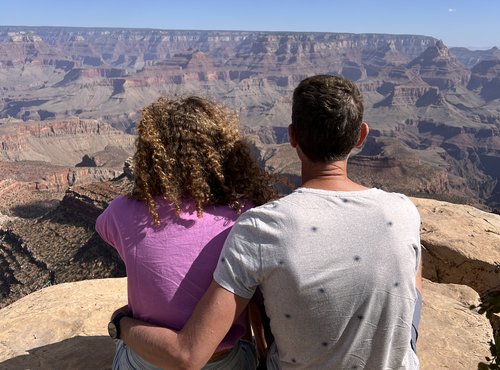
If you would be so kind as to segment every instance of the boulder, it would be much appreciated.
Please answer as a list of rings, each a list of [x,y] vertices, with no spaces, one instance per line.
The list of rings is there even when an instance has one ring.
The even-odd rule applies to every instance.
[[[493,290],[500,290],[500,215],[485,212],[471,206],[455,204],[428,199],[412,198],[418,209],[421,216],[421,241],[423,248],[423,276],[431,281],[445,283],[461,284],[469,286],[480,294]]]
[[[42,289],[27,296],[0,310],[0,370],[27,369],[55,369],[59,370],[92,369],[111,369],[114,352],[114,343],[107,333],[107,324],[113,311],[127,303],[126,288],[126,278],[110,279],[91,280],[61,284]]]
[[[485,361],[485,357],[490,355],[488,342],[492,339],[492,328],[486,317],[470,309],[470,305],[478,305],[479,297],[475,291],[464,285],[434,283],[424,279],[423,290],[423,306],[417,345],[417,350],[422,370],[438,370],[442,369],[467,370],[477,369],[478,362]]]
[[[98,370],[111,369],[114,347],[113,341],[108,337],[106,328],[112,311],[126,303],[126,278],[92,280],[62,284],[43,289],[31,294],[0,310],[0,370],[25,369],[51,369],[64,370],[93,369]],[[478,363],[489,353],[488,342],[491,337],[491,327],[486,318],[469,309],[469,304],[478,304],[478,294],[468,287],[450,284],[440,284],[424,281],[424,303],[418,343],[418,351],[422,370],[448,369],[465,370],[475,369]]]

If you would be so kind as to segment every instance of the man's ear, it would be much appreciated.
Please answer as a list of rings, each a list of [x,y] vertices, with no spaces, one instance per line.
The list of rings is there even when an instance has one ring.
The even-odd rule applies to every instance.
[[[288,134],[291,146],[294,148],[298,147],[297,146],[296,133],[293,124],[290,124],[288,127]]]
[[[355,146],[355,148],[360,148],[363,144],[369,132],[369,128],[366,122],[362,122],[360,128],[360,135],[358,140]]]

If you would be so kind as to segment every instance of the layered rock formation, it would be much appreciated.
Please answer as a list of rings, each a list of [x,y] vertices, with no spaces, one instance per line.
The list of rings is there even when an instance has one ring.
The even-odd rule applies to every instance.
[[[123,171],[123,164],[133,151],[135,137],[113,128],[108,124],[95,120],[81,120],[76,117],[64,120],[40,121],[0,120],[0,211],[9,215],[30,218],[39,217],[55,207],[62,198],[68,188],[111,179],[120,176]]]
[[[95,120],[83,120],[76,118],[69,119],[52,121],[33,121],[5,120],[0,123],[0,161],[36,161],[47,162],[53,165],[74,166],[80,163],[83,157],[114,148],[121,149],[126,153],[120,162],[118,168],[120,169],[126,157],[133,151],[135,137],[115,129],[106,123]],[[101,168],[107,163],[100,163]]]
[[[456,57],[460,62],[460,63],[469,68],[470,68],[482,61],[500,59],[500,50],[497,46],[487,50],[470,50],[466,48],[462,47],[454,47],[449,49]]]
[[[369,35],[303,33],[299,34],[252,32],[138,30],[4,27],[0,27],[0,71],[9,72],[0,76],[5,93],[0,104],[2,115],[26,119],[65,118],[69,114],[85,117],[106,119],[121,127],[131,125],[140,108],[159,95],[169,92],[201,91],[207,95],[221,97],[228,104],[242,110],[242,116],[253,122],[260,121],[255,112],[272,110],[273,117],[280,113],[281,90],[290,91],[303,77],[316,71],[345,72],[353,77],[366,75],[361,62],[362,52],[390,46],[408,62],[435,41],[431,38],[420,36]],[[32,80],[31,70],[38,77]],[[343,66],[343,61],[353,60]]]
[[[341,74],[357,82],[363,93],[366,111],[365,118],[376,137],[372,146],[381,148],[369,161],[362,160],[357,164],[376,177],[387,179],[393,175],[395,167],[404,172],[409,184],[405,185],[403,179],[396,179],[396,188],[418,186],[414,194],[429,193],[444,199],[458,199],[495,211],[500,209],[499,163],[500,101],[498,83],[500,53],[495,48],[488,51],[448,50],[443,43],[430,37],[409,35],[208,31],[188,31],[14,27],[0,27],[0,117],[14,117],[24,120],[66,119],[71,116],[107,122],[122,130],[133,131],[140,109],[161,95],[178,94],[201,94],[218,100],[239,112],[242,125],[258,131],[260,126],[282,129],[290,123],[291,92],[300,80],[309,75],[320,73]],[[98,163],[84,152],[75,164]],[[385,157],[399,150],[405,152],[409,162],[399,161],[398,156]],[[419,161],[426,167],[414,174],[411,164]],[[421,172],[438,176],[421,176]],[[83,160],[85,153],[91,158]]]

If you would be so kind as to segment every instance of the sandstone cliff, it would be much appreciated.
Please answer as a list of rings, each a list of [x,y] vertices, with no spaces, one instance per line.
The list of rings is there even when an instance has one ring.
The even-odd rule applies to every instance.
[[[97,153],[102,152],[107,148],[121,148],[126,154],[119,163],[118,169],[121,169],[123,162],[128,155],[133,152],[135,137],[113,128],[109,124],[95,120],[83,120],[76,118],[46,121],[31,121],[5,120],[0,123],[0,161],[34,161],[47,162],[53,165],[68,166],[75,166],[81,162],[84,155],[89,157]],[[106,165],[104,161],[100,166]]]
[[[162,95],[181,94],[200,94],[216,99],[238,112],[243,126],[258,130],[259,126],[285,128],[290,122],[291,91],[306,76],[319,73],[340,74],[357,82],[362,91],[365,103],[365,118],[374,133],[372,148],[381,148],[369,161],[359,161],[373,176],[373,182],[394,178],[396,191],[414,188],[414,195],[430,194],[434,197],[470,203],[498,213],[500,209],[499,138],[500,127],[499,50],[494,48],[488,51],[472,51],[461,48],[448,49],[442,42],[430,37],[414,35],[218,31],[193,31],[40,27],[0,27],[0,119],[12,117],[25,121],[69,120],[69,116],[106,122],[123,131],[133,132],[141,108]],[[58,142],[63,149],[67,143],[54,137],[39,139],[54,155],[44,153],[30,146],[21,153],[30,153],[32,160],[62,160],[53,144]],[[80,157],[67,157],[74,164],[99,163],[90,153],[80,153]],[[8,147],[28,145],[20,140],[5,142]],[[24,157],[11,148],[10,158]],[[266,155],[280,154],[275,149],[266,151]],[[405,161],[397,159],[400,151],[405,153]]]

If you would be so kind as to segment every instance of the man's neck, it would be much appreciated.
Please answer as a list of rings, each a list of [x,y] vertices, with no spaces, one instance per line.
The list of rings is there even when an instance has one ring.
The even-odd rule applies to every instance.
[[[311,162],[307,160],[302,162],[302,186],[308,188],[337,191],[356,191],[367,190],[368,188],[354,182],[347,177],[347,160],[337,161],[326,163]]]

